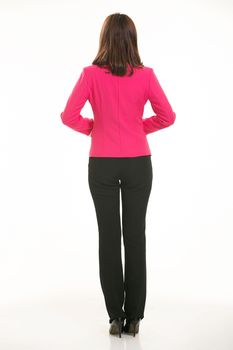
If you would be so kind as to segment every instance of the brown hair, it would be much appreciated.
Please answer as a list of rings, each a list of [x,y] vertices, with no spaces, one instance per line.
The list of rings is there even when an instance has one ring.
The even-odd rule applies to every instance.
[[[100,67],[104,67],[108,68],[113,75],[117,75],[122,76],[126,74],[129,66],[131,68],[129,76],[131,76],[134,72],[132,67],[140,68],[144,67],[139,55],[137,41],[137,32],[134,23],[130,17],[125,14],[115,13],[106,17],[102,26],[99,41],[99,47],[98,52],[92,64],[96,65]]]

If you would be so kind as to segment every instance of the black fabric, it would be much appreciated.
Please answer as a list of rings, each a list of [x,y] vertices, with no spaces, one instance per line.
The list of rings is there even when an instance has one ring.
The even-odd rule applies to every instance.
[[[121,317],[129,319],[138,318],[144,319],[144,312],[146,297],[146,213],[153,180],[153,173],[151,155],[123,158],[111,157],[89,157],[88,170],[88,182],[95,209],[98,226],[99,238],[99,269],[100,281],[110,322],[115,318]],[[125,265],[123,274],[121,244],[121,238],[123,235]]]

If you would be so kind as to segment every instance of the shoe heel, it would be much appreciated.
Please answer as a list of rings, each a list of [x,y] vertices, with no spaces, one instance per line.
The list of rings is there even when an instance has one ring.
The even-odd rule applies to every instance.
[[[123,321],[121,317],[117,317],[119,318],[115,318],[111,323],[112,323],[109,330],[110,334],[114,334],[118,335],[121,339],[121,335],[123,330],[124,325],[123,327],[124,319]]]
[[[135,338],[136,330],[137,320],[135,320],[132,322],[133,328],[133,335]]]
[[[121,339],[122,327],[122,321],[120,317],[118,319],[118,330],[119,336]]]
[[[137,333],[139,332],[139,325],[140,319],[136,318],[138,319],[135,319],[131,320],[131,328],[134,338],[136,334]]]

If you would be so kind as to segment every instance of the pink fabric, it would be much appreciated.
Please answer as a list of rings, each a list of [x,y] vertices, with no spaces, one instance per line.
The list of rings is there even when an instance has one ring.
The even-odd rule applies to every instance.
[[[146,135],[167,127],[174,123],[176,116],[154,72],[153,68],[148,67],[140,68],[134,68],[134,73],[131,77],[125,76],[115,76],[107,72],[107,68],[101,68],[92,64],[92,65],[84,67],[69,97],[64,110],[60,115],[63,123],[74,130],[91,137],[91,146],[89,152],[89,156],[96,157],[134,157],[144,155],[151,155],[151,152]],[[94,118],[83,117],[80,113],[87,100],[90,102],[93,112]],[[143,119],[144,104],[149,100],[156,115]]]

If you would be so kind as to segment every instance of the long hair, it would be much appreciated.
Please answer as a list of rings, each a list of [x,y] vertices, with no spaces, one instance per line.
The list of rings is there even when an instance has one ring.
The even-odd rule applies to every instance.
[[[106,17],[102,26],[99,41],[99,47],[98,52],[92,64],[96,65],[100,67],[104,67],[108,69],[108,73],[112,73],[113,75],[124,76],[128,72],[128,68],[130,68],[130,77],[134,72],[133,67],[139,68],[143,68],[144,66],[140,58],[138,50],[137,37],[137,32],[134,23],[130,17],[125,14],[115,13]]]

